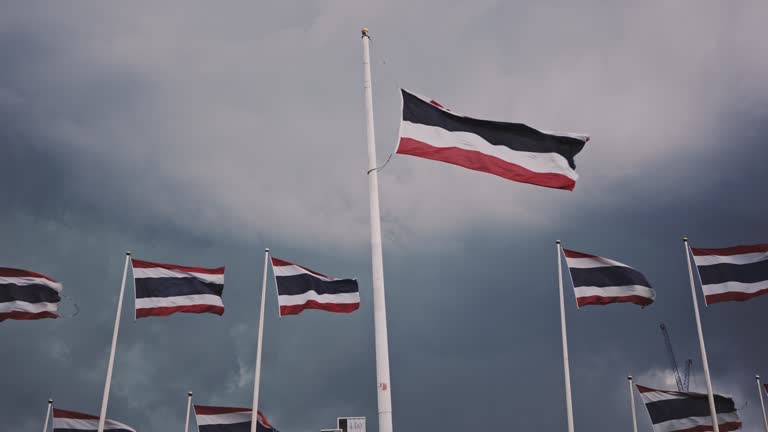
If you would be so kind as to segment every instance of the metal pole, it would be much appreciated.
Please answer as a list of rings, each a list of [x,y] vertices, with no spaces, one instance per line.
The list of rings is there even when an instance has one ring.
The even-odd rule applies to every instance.
[[[377,164],[375,141],[369,44],[370,40],[367,28],[362,28],[364,79],[364,87],[367,133],[370,213],[374,316],[377,386],[379,432],[392,432],[393,428],[387,328],[384,279],[383,274],[383,258],[380,219]]]
[[[48,405],[45,420],[43,432],[45,432],[48,430],[48,426],[51,413],[52,409],[53,400],[49,398],[48,403]]]
[[[756,375],[755,377],[756,379],[758,390],[761,408],[762,410],[762,416],[764,425],[766,432],[768,432],[768,419],[766,416],[766,412],[762,394],[763,390],[760,379],[760,375]]]
[[[703,334],[694,280],[691,263],[690,251],[687,237],[683,239],[687,262],[694,311],[698,334],[702,363],[704,371],[711,417],[713,424],[713,432],[719,432],[719,425],[717,420],[717,416],[711,380],[709,370],[708,362]]]
[[[570,375],[569,361],[567,341],[566,320],[564,300],[563,281],[562,270],[561,245],[559,240],[556,241],[557,253],[558,275],[560,307],[562,344],[563,350],[563,361],[564,369],[567,416],[568,432],[574,432],[574,427],[572,401]]]
[[[254,379],[254,385],[252,409],[252,419],[250,432],[257,432],[258,416],[258,405],[260,382],[261,363],[262,359],[263,333],[266,291],[269,255],[269,248],[265,248],[264,266],[261,299],[257,346],[257,352]]]
[[[188,400],[186,414],[185,427],[184,432],[188,432],[189,428],[189,424],[191,408],[191,405],[193,393],[191,392],[192,391],[188,392]]]
[[[627,378],[628,380],[629,392],[630,394],[631,408],[633,427],[633,432],[638,432],[636,412],[634,397],[633,378],[630,374]]]
[[[127,273],[131,258],[131,253],[126,251],[126,256],[123,276],[119,295],[116,315],[110,352],[106,379],[104,389],[97,432],[102,432],[104,431],[109,395],[111,384],[115,353],[121,315]]]

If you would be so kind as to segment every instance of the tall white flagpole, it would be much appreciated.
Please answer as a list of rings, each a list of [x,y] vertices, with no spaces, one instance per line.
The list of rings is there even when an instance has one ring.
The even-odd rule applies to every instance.
[[[53,400],[49,398],[48,403],[48,405],[45,420],[43,432],[47,432],[48,428],[49,421],[52,409]]]
[[[188,397],[186,414],[185,427],[184,432],[188,432],[189,428],[189,424],[191,408],[191,405],[193,393],[190,390],[188,393]]]
[[[564,368],[567,417],[568,432],[574,432],[574,427],[572,401],[570,375],[569,361],[567,339],[563,283],[562,268],[561,247],[560,240],[556,240],[557,253],[558,275],[560,307],[562,344],[563,350],[563,362]]]
[[[760,403],[762,411],[762,416],[764,425],[766,432],[768,432],[768,419],[766,416],[766,412],[764,403],[763,398],[763,389],[761,383],[760,377],[761,376],[757,375],[755,377],[756,379],[759,396]]]
[[[369,47],[370,39],[367,28],[362,28],[362,35],[364,75],[364,86],[367,134],[370,214],[374,317],[378,410],[379,432],[392,432],[393,428],[389,361],[384,278],[383,273],[383,259],[379,199],[377,163],[375,142],[371,71],[370,66],[370,51]]]
[[[704,371],[711,417],[713,424],[713,432],[719,432],[719,425],[717,420],[717,416],[713,390],[710,375],[706,350],[703,334],[695,286],[692,269],[690,251],[687,236],[683,240],[686,253],[686,257],[694,311],[698,334],[702,363]]]
[[[638,432],[636,412],[634,397],[633,378],[630,374],[627,378],[628,382],[630,397],[633,426],[633,432]]]
[[[269,248],[265,248],[264,266],[259,321],[257,347],[257,352],[254,379],[254,386],[252,408],[252,419],[250,432],[256,432],[258,421],[258,405],[260,382],[261,363],[262,357],[264,315],[268,268],[269,252]]]
[[[111,384],[117,340],[118,336],[125,286],[128,268],[130,264],[131,256],[131,252],[126,252],[126,256],[120,292],[118,302],[110,353],[106,379],[104,389],[97,432],[104,432],[109,395]]]

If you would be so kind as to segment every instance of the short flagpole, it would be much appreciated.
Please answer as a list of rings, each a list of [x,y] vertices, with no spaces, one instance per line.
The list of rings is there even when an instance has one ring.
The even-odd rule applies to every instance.
[[[364,79],[364,88],[367,132],[369,195],[371,231],[372,268],[373,286],[374,330],[375,339],[379,432],[392,432],[393,428],[389,361],[384,279],[383,272],[383,259],[379,200],[377,162],[376,154],[370,61],[370,37],[367,28],[362,28]]]
[[[52,409],[53,399],[49,399],[48,401],[48,405],[45,420],[43,432],[47,432],[51,413]]]
[[[189,422],[190,418],[191,406],[193,394],[190,390],[188,393],[188,397],[186,414],[185,427],[184,432],[188,432],[189,428]]]
[[[766,412],[764,403],[763,398],[763,389],[761,384],[760,375],[755,375],[757,386],[762,413],[762,417],[765,429],[766,432],[768,432],[768,419],[766,416]]]
[[[686,253],[687,266],[689,277],[695,318],[697,327],[702,363],[704,371],[711,417],[713,424],[713,432],[719,432],[719,425],[718,423],[713,390],[710,375],[706,350],[700,316],[692,269],[690,251],[687,236],[683,240]]]
[[[126,256],[121,286],[119,294],[117,309],[112,339],[106,379],[104,389],[97,432],[104,432],[109,395],[111,384],[117,340],[118,336],[125,287],[128,268],[131,258],[131,253],[126,251]]]
[[[630,396],[631,408],[633,427],[633,432],[638,432],[636,412],[634,397],[633,381],[633,377],[630,375],[627,377]]]
[[[556,241],[557,253],[558,275],[560,304],[561,326],[562,343],[563,351],[563,359],[565,382],[567,417],[568,432],[574,432],[574,427],[572,401],[570,375],[569,361],[567,340],[566,323],[562,270],[561,245],[559,240]]]
[[[260,382],[260,377],[262,356],[264,315],[265,309],[265,303],[267,280],[269,253],[269,248],[265,248],[264,266],[262,288],[260,310],[260,314],[258,330],[257,351],[254,379],[254,387],[252,407],[252,419],[250,432],[257,432],[258,416],[258,405]]]

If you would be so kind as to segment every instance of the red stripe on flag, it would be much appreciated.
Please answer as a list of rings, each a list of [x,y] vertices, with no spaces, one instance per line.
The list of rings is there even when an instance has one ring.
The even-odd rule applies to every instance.
[[[421,141],[410,138],[402,137],[399,142],[397,153],[415,156],[460,166],[469,169],[496,175],[509,180],[558,189],[571,190],[575,189],[575,181],[565,175],[553,173],[539,173],[531,171],[523,167],[483,153],[469,150],[452,147],[445,148],[435,147]]]
[[[631,303],[642,306],[646,306],[653,303],[653,299],[641,296],[634,295],[626,296],[616,296],[612,297],[593,295],[595,296],[577,297],[577,303],[579,307],[590,305],[604,305],[614,303]]]
[[[59,318],[59,315],[51,312],[46,311],[42,312],[31,312],[17,311],[8,312],[0,313],[0,322],[7,319],[22,320],[33,320],[49,318]]]
[[[307,303],[298,305],[280,306],[280,315],[296,315],[307,309],[313,309],[339,313],[351,313],[359,308],[359,303],[348,303],[344,304],[330,303],[321,303],[314,300],[309,300]]]
[[[214,305],[200,304],[198,305],[189,305],[166,307],[140,308],[136,309],[136,317],[141,318],[153,316],[167,316],[176,313],[213,313],[221,316],[224,312],[224,307]]]
[[[711,255],[720,256],[731,256],[751,253],[768,252],[768,244],[758,244],[756,245],[743,245],[731,247],[711,249],[699,248],[690,248],[694,256],[707,256]]]
[[[310,273],[324,278],[331,279],[335,279],[335,278],[325,275],[305,267],[300,265],[283,260],[273,257],[271,257],[273,267],[295,266],[300,268]]]
[[[707,304],[712,304],[721,302],[734,301],[746,301],[751,299],[768,293],[768,287],[752,293],[738,292],[729,292],[721,293],[717,294],[707,295],[705,297]]]
[[[11,268],[4,268],[0,267],[0,277],[28,277],[43,278],[52,282],[56,282],[55,280],[42,274],[26,270]]]
[[[177,270],[190,273],[219,274],[225,274],[225,266],[214,268],[191,267],[172,264],[159,263],[132,259],[132,266],[135,268],[161,268],[171,270]]]
[[[251,408],[224,407],[195,405],[194,406],[194,410],[196,415],[212,415],[233,413],[246,412],[252,412]]]
[[[730,422],[726,423],[719,423],[719,430],[723,432],[728,432],[738,430],[742,427],[742,422]],[[683,429],[676,430],[675,432],[706,432],[714,430],[712,425],[700,425],[691,428]]]
[[[71,411],[54,408],[53,411],[53,418],[80,419],[100,420],[98,416]]]
[[[563,248],[564,255],[569,258],[601,258],[601,257],[584,253],[571,250],[570,250]]]

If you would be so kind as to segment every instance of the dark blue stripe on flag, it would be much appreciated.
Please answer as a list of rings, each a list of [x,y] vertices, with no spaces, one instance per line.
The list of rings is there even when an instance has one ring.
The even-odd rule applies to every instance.
[[[696,395],[695,397],[691,397],[680,399],[670,399],[647,403],[646,405],[653,424],[656,424],[672,420],[678,420],[693,417],[710,417],[710,412],[708,402],[707,395]],[[735,412],[736,410],[734,400],[719,395],[715,395],[716,413],[721,414]]]
[[[734,281],[732,282],[752,283],[764,281],[768,281],[768,260],[745,264],[734,264],[728,263],[698,266],[702,284],[706,285],[713,284],[717,284]]]
[[[58,292],[48,286],[40,284],[27,285],[5,284],[0,284],[0,302],[22,301],[30,303],[38,303],[42,302],[55,303],[60,301],[60,296]]]
[[[251,423],[249,420],[248,422],[228,424],[219,424],[199,425],[199,432],[250,432]],[[259,422],[257,425],[257,432],[279,432],[275,429],[268,428]]]
[[[609,267],[581,268],[570,268],[574,287],[590,286],[597,287],[613,287],[635,285],[645,286],[651,288],[651,286],[643,274],[632,268],[619,266],[613,266]]]
[[[219,284],[204,282],[194,277],[182,278],[136,278],[136,298],[161,297],[171,297],[191,295],[210,294],[221,297],[223,290],[223,284]]]
[[[354,293],[359,291],[357,281],[353,279],[342,279],[330,281],[324,281],[308,274],[300,274],[289,276],[277,276],[276,280],[279,295],[296,295],[303,294],[309,291],[314,291],[319,294],[329,294]]]

